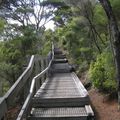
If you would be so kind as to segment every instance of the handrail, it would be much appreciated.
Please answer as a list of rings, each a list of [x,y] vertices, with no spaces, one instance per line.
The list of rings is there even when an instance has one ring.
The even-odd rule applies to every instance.
[[[33,96],[34,92],[33,94],[35,88],[35,84],[38,79],[41,79],[39,78],[43,76],[41,75],[44,75],[49,69],[51,65],[54,58],[54,46],[52,42],[52,58],[48,65],[48,67],[46,68],[32,79],[32,81],[29,93],[22,108],[18,116],[17,120],[22,120],[24,116],[24,115],[29,107],[29,105]]]
[[[35,61],[35,57],[36,56],[32,55],[29,63],[27,67],[23,73],[22,74],[13,85],[8,91],[2,98],[0,102],[0,120],[2,119],[10,106],[11,103],[15,98],[17,96],[21,89],[24,85],[25,82],[26,84],[26,82],[29,77],[29,76],[31,73],[34,66]]]
[[[50,67],[53,60],[51,60],[47,68],[46,68],[40,73],[33,78],[30,89],[30,93],[32,93],[34,89],[35,83],[35,81],[41,77],[41,75],[42,75],[47,72]]]
[[[35,57],[36,56],[32,55],[29,63],[27,67],[23,73],[22,74],[13,85],[10,89],[5,95],[5,98],[9,97],[10,93],[11,95],[12,93],[15,89],[16,87],[18,90],[18,86],[20,82],[24,77],[24,76],[28,74],[26,73],[30,71],[28,70],[32,70],[30,69],[33,68],[35,61]],[[25,81],[24,80],[24,82],[25,82]]]

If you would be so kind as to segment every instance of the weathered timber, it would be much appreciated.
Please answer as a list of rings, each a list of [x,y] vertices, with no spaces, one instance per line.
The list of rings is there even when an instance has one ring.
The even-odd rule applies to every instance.
[[[40,80],[40,78],[44,76],[47,72],[51,66],[54,56],[52,56],[52,58],[47,67],[45,69],[43,66],[43,68],[42,72],[41,72],[35,76],[32,80],[30,90],[28,95],[21,110],[17,118],[17,120],[21,120],[25,118],[27,117],[25,116],[27,116],[30,109],[31,105],[32,98],[35,93],[37,90],[36,88],[35,90],[36,86],[35,88],[36,83]],[[44,63],[42,63],[43,65],[45,64]],[[42,61],[43,62],[44,58]]]
[[[22,74],[17,80],[7,93],[4,95],[2,101],[0,103],[0,118],[1,120],[3,116],[4,118],[5,113],[6,113],[8,108],[15,102],[16,98],[16,97],[21,90],[24,86],[28,79],[31,74],[32,70],[34,66],[35,58],[34,54],[31,58],[28,66]]]

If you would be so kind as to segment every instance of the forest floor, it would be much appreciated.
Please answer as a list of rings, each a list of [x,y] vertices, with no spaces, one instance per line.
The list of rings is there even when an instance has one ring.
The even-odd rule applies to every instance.
[[[21,108],[21,106],[19,105],[16,106],[8,110],[10,111],[7,112],[6,119],[9,120],[15,120],[16,119]]]
[[[89,93],[93,109],[94,109],[95,115],[96,120],[120,120],[120,111],[118,111],[118,107],[117,100],[113,99],[111,100],[107,99],[105,95],[101,93],[100,93],[96,90],[92,88],[93,89],[89,90]]]
[[[109,99],[108,96],[102,93],[101,93],[97,90],[91,87],[92,88],[88,90],[91,102],[92,107],[95,114],[95,118],[97,118],[94,120],[120,120],[120,110],[118,110],[118,106],[117,99]],[[84,73],[80,78],[83,84],[86,82],[86,74]]]

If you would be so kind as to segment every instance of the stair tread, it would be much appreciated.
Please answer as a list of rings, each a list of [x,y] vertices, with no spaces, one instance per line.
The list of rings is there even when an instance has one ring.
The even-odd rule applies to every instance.
[[[52,77],[46,81],[45,82],[40,88],[35,95],[33,99],[33,105],[36,107],[42,107],[40,106],[49,107],[54,107],[63,106],[61,107],[71,106],[71,105],[75,107],[76,106],[82,106],[86,104],[89,104],[89,98],[88,93],[84,88],[82,84],[81,84],[79,80],[73,78],[74,74],[72,73],[57,74],[59,73],[55,74],[54,73],[53,77]]]
[[[66,59],[54,59],[53,62],[59,62],[57,63],[62,62],[67,62],[69,61],[65,58]]]
[[[76,80],[76,79],[73,78],[73,73],[68,73],[70,74],[60,74],[63,76],[61,76],[57,74],[59,76],[54,76],[50,79],[47,80],[41,87],[37,92],[34,97],[39,97],[40,99],[45,98],[64,98],[62,99],[67,98],[83,98],[84,96],[85,100],[87,96],[88,98],[88,93],[84,88],[82,84],[81,85],[80,80],[78,84]]]
[[[34,108],[32,111],[32,116],[39,117],[67,117],[82,116],[87,116],[87,113],[85,107],[68,107],[64,108]]]

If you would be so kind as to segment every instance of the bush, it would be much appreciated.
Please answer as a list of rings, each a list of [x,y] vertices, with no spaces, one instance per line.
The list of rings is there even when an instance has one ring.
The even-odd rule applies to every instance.
[[[90,64],[89,75],[88,75],[90,80],[92,81],[93,85],[97,88],[106,92],[110,92],[115,91],[117,87],[115,86],[117,86],[115,76],[115,69],[114,64],[113,62],[111,53],[105,52],[101,53],[103,54],[97,56],[97,58],[96,62],[93,62]]]

